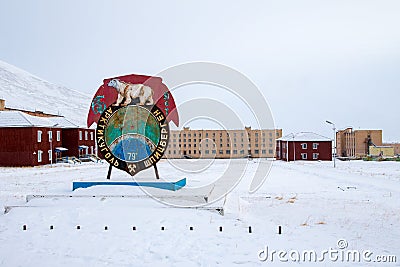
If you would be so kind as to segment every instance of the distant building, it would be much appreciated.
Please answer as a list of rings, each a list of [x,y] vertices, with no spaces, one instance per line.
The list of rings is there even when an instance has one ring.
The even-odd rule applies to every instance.
[[[281,160],[287,161],[304,160],[325,160],[329,161],[332,160],[332,140],[328,138],[315,133],[307,132],[303,132],[295,134],[290,134],[278,139],[277,138],[276,151],[276,159]]]
[[[346,129],[337,131],[337,151],[338,157],[359,158],[367,156],[369,154],[369,146],[382,146],[382,130],[354,130],[351,128]]]
[[[64,156],[73,156],[78,157],[84,154],[95,153],[95,143],[94,130],[81,128],[69,121],[63,117],[42,117],[32,116],[20,111],[0,111],[0,166],[34,166],[55,163],[57,158]]]
[[[394,151],[394,155],[400,155],[400,143],[384,143],[383,146],[386,146],[393,147]]]
[[[40,117],[64,117],[62,116],[53,114],[45,113],[41,111],[32,111],[20,109],[6,107],[5,103],[7,102],[3,99],[0,99],[0,111],[20,111],[25,113],[29,115]]]
[[[168,158],[243,158],[247,157],[264,158],[273,158],[275,155],[275,145],[276,139],[282,136],[282,129],[267,129],[257,130],[246,127],[242,130],[192,130],[188,127],[184,127],[182,131],[171,131],[169,140],[169,144],[164,156]]]

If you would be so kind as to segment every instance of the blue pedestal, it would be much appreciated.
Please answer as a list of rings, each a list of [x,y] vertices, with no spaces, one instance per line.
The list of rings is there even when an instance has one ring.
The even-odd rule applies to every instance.
[[[100,185],[104,185],[108,186],[113,185],[139,186],[151,187],[156,188],[167,190],[175,191],[180,189],[186,185],[186,178],[184,178],[176,182],[153,182],[127,181],[121,182],[123,181],[89,181],[85,182],[81,181],[73,182],[73,192],[75,189],[82,188],[87,188],[93,186]]]

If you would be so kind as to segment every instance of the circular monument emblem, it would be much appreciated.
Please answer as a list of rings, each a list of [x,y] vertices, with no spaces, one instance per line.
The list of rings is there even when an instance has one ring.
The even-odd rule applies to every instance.
[[[155,165],[162,157],[168,145],[169,133],[168,123],[164,114],[160,108],[155,105],[148,106],[135,105],[117,106],[112,105],[106,108],[100,117],[97,127],[97,139],[98,149],[112,166],[126,171],[133,176],[140,171]]]

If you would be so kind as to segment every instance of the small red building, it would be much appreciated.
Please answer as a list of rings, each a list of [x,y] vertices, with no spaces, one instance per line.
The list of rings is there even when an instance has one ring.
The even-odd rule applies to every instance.
[[[323,160],[332,161],[332,140],[328,138],[315,133],[307,132],[302,132],[300,133],[287,135],[278,139],[276,145],[276,159],[281,160],[287,161],[304,160]]]
[[[72,156],[79,157],[79,155],[88,154],[95,151],[95,145],[94,130],[80,128],[63,117],[40,117],[32,116],[20,111],[0,111],[0,166],[34,166],[55,163],[57,158],[64,156]],[[79,140],[81,135],[83,140]],[[88,137],[85,141],[86,136]]]

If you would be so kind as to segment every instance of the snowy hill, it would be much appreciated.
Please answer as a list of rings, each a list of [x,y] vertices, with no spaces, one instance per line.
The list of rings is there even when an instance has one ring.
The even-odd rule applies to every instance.
[[[6,100],[6,107],[11,108],[30,110],[33,111],[37,110],[47,113],[63,115],[68,119],[81,126],[85,126],[87,113],[91,100],[91,96],[82,93],[62,86],[50,83],[14,66],[0,60],[0,98]]]

